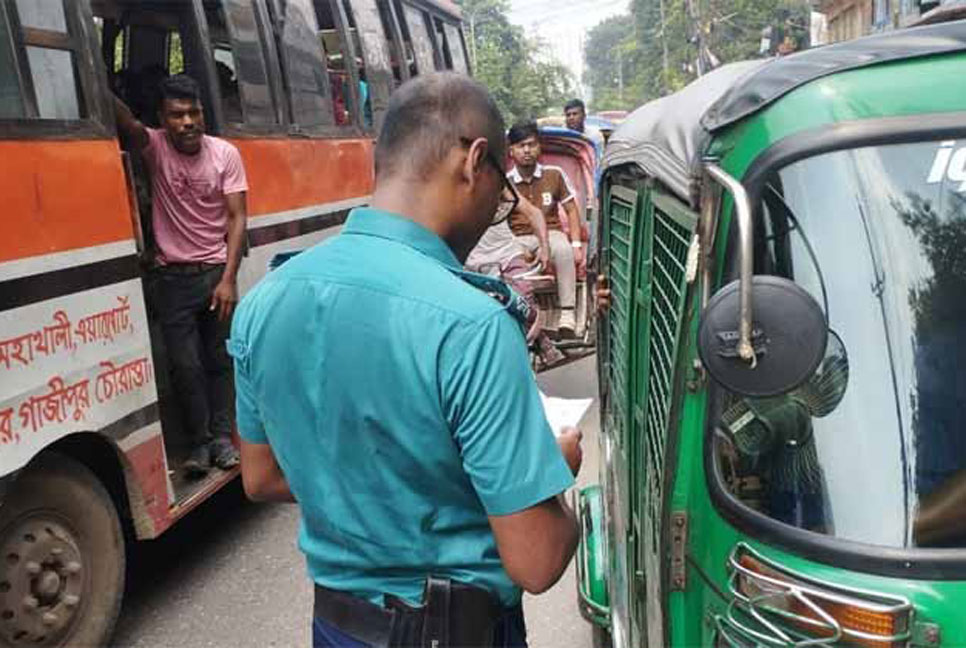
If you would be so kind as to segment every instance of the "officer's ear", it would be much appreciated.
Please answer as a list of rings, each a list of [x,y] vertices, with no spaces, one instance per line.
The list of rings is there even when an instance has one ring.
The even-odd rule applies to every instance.
[[[480,174],[484,173],[489,146],[487,139],[481,137],[473,140],[469,145],[467,156],[464,162],[463,175],[466,182],[472,185],[478,181]]]

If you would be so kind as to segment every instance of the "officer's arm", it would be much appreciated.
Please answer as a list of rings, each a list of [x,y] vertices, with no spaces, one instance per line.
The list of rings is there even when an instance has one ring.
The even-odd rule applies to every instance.
[[[575,552],[578,540],[578,528],[574,513],[560,495],[520,512],[504,516],[490,516],[489,520],[503,565],[512,580],[529,593],[538,594],[550,589],[562,576]]]
[[[464,467],[484,507],[505,569],[514,582],[533,594],[547,590],[560,578],[575,550],[578,535],[574,516],[559,496],[574,484],[573,474],[579,467],[579,433],[561,434],[565,442],[556,441],[548,423],[527,355],[525,342],[519,326],[504,312],[497,312],[482,324],[467,325],[461,332],[450,335],[440,355],[443,381],[443,404],[460,447]]]
[[[289,488],[287,481],[276,460],[270,445],[266,444],[256,444],[241,440],[241,467],[244,490],[247,496],[254,501],[291,502],[296,501]]]

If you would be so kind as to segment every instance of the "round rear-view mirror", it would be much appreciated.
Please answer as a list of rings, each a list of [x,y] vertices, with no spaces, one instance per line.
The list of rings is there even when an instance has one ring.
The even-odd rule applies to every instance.
[[[757,361],[750,363],[741,359],[738,354],[740,301],[738,280],[728,284],[712,297],[704,311],[699,331],[699,354],[704,367],[715,381],[738,395],[753,397],[766,397],[784,394],[802,385],[816,371],[825,354],[828,337],[828,328],[823,310],[810,294],[793,282],[777,276],[755,275],[752,282],[753,321],[751,342]]]

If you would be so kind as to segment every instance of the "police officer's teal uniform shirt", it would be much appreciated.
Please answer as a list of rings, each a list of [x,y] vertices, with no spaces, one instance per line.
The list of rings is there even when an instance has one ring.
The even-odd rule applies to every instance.
[[[529,364],[522,329],[501,304],[453,274],[461,265],[446,244],[432,232],[402,217],[371,209],[356,209],[339,236],[297,256],[266,277],[238,306],[229,347],[235,361],[238,427],[245,441],[270,445],[304,514],[299,541],[315,583],[356,594],[381,605],[386,592],[419,603],[426,575],[446,576],[495,591],[506,606],[519,602],[520,591],[504,572],[487,518],[519,512],[563,492],[574,480],[548,425]]]

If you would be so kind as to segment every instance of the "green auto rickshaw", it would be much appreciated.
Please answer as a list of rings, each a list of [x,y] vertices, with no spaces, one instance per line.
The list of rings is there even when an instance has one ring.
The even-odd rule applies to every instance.
[[[580,609],[595,625],[596,638],[620,648],[857,646],[877,648],[966,646],[966,20],[887,33],[772,60],[727,64],[676,93],[641,107],[613,134],[605,154],[601,183],[601,270],[611,283],[612,303],[598,330],[602,424],[600,485],[583,490],[578,506],[584,537],[577,557]]]

